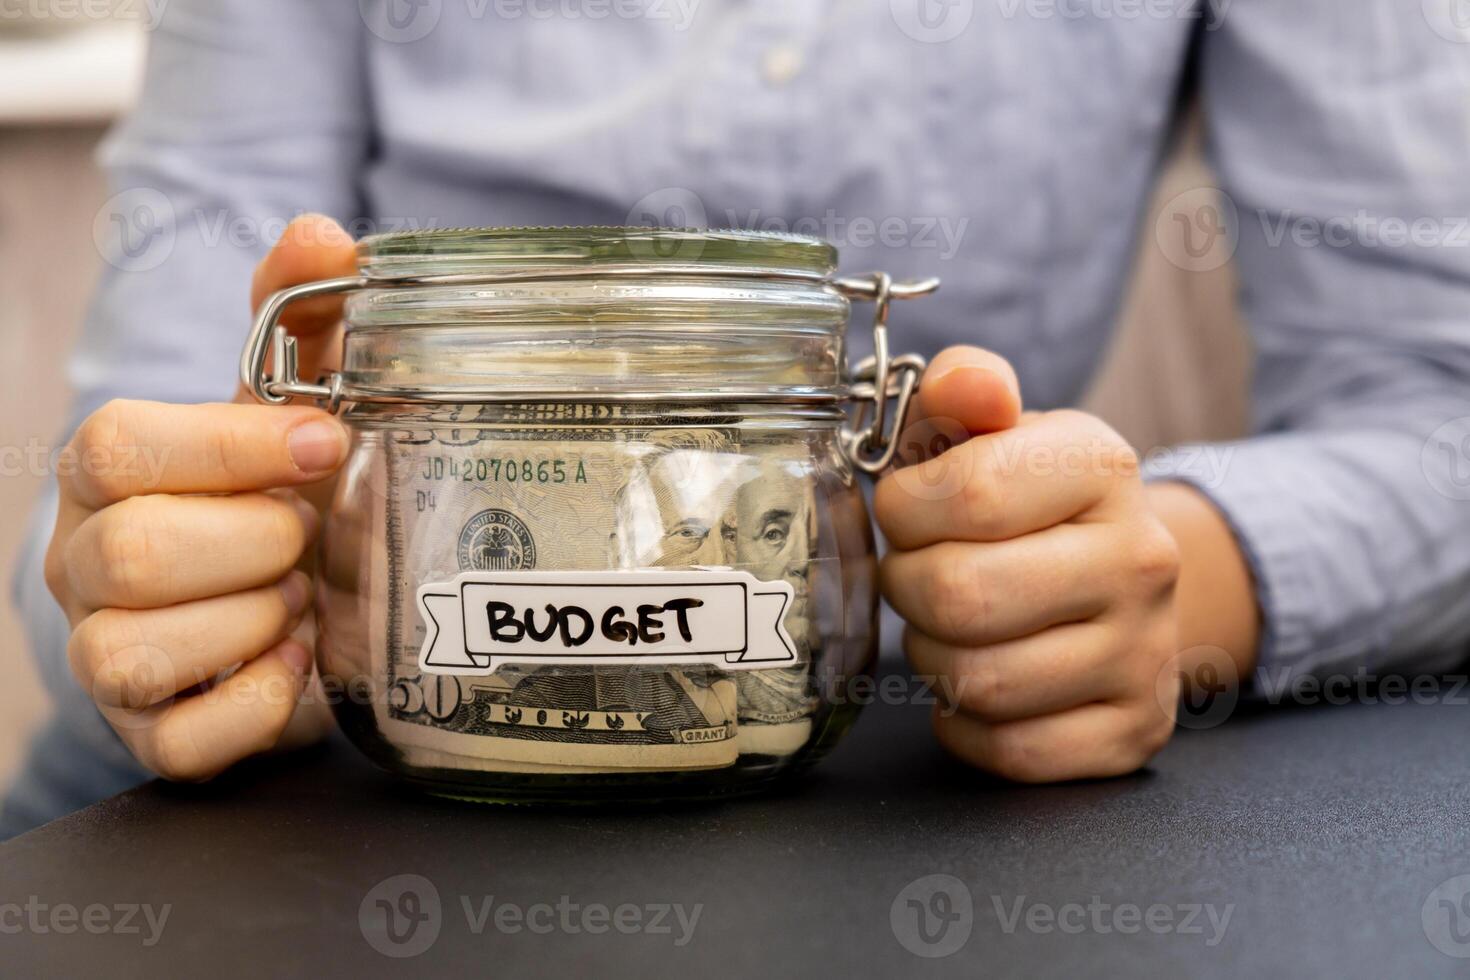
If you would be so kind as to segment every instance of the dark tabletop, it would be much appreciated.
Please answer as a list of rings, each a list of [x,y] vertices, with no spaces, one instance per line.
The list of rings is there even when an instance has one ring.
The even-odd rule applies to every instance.
[[[1259,975],[1446,976],[1470,973],[1470,930],[1470,833],[1467,826],[1470,714],[1455,698],[1435,702],[1243,711],[1219,729],[1181,733],[1148,772],[1119,780],[1037,788],[1000,785],[947,761],[927,733],[927,707],[877,705],[799,791],[744,801],[623,811],[509,808],[419,797],[372,768],[344,743],[249,766],[205,788],[149,784],[0,846],[0,976],[368,977],[383,974],[510,976],[900,976]]]

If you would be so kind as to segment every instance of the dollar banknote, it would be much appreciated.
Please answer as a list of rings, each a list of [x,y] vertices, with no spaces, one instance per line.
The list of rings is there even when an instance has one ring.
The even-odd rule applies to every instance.
[[[797,645],[800,663],[795,667],[743,672],[737,676],[738,743],[742,754],[791,755],[809,741],[817,699],[812,686],[811,659],[816,640],[810,576],[816,536],[814,486],[806,450],[789,442],[747,436],[741,446],[742,466],[731,529],[734,537],[733,564],[764,581],[785,581],[793,587],[793,602],[784,619],[787,631]]]
[[[716,768],[733,764],[741,754],[789,755],[808,741],[815,702],[809,680],[813,633],[805,566],[811,555],[813,511],[809,481],[803,480],[799,454],[776,443],[743,447],[729,418],[679,416],[677,424],[641,425],[618,421],[618,408],[593,405],[543,405],[512,414],[496,409],[495,428],[451,427],[390,432],[385,440],[388,462],[384,492],[388,604],[378,675],[386,678],[388,695],[376,709],[378,724],[414,765],[514,772],[614,772]],[[664,667],[503,666],[490,676],[425,675],[417,666],[427,630],[413,602],[417,586],[465,571],[588,570],[737,566],[764,580],[789,580],[795,599],[784,620],[802,661],[796,668],[729,672],[703,665]]]

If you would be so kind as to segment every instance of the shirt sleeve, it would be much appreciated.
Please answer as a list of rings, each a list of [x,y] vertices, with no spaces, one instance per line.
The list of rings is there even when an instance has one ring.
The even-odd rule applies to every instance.
[[[361,212],[358,189],[369,143],[366,84],[361,75],[363,28],[358,3],[348,0],[171,0],[152,35],[141,103],[106,139],[99,154],[113,195],[99,214],[93,230],[102,255],[101,276],[69,370],[75,393],[66,434],[106,400],[121,397],[183,402],[229,399],[235,390],[238,358],[249,322],[249,288],[254,266],[295,214],[316,210],[350,222]],[[67,623],[43,584],[42,561],[55,513],[54,481],[34,515],[15,573],[12,591],[56,713],[6,803],[6,814],[33,823],[82,806],[143,776],[70,675],[66,660]],[[78,772],[100,772],[106,759],[106,778],[77,779]],[[64,786],[46,774],[73,773]]]
[[[1204,40],[1202,78],[1209,143],[1227,221],[1234,227],[1242,307],[1254,336],[1256,434],[1234,445],[1183,448],[1151,463],[1150,476],[1185,480],[1210,496],[1234,528],[1255,574],[1266,631],[1256,681],[1312,673],[1444,670],[1463,658],[1470,628],[1470,302],[1470,35],[1434,21],[1417,0],[1377,0],[1346,10],[1334,0],[1236,0]]]

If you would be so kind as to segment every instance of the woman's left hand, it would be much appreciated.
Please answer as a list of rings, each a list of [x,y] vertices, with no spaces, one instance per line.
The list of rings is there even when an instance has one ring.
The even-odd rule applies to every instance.
[[[886,474],[876,489],[875,516],[890,546],[880,572],[884,594],[907,622],[903,647],[917,673],[937,677],[954,702],[935,713],[936,735],[949,751],[972,765],[1015,781],[1036,782],[1116,775],[1136,770],[1166,743],[1173,729],[1172,693],[1159,687],[1178,683],[1170,666],[1178,650],[1174,592],[1181,562],[1175,540],[1150,507],[1134,450],[1100,419],[1074,410],[1023,414],[1015,373],[1004,359],[987,351],[956,346],[939,355],[926,373],[913,421],[903,435],[901,450],[925,446],[931,456]]]

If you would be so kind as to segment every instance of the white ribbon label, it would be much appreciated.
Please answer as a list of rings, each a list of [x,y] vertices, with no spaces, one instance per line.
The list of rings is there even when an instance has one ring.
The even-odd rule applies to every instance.
[[[418,662],[425,673],[489,675],[506,663],[577,665],[671,665],[708,664],[731,670],[789,666],[797,663],[796,649],[781,620],[793,601],[792,586],[785,582],[762,582],[744,571],[713,569],[706,571],[544,572],[469,571],[446,583],[426,583],[418,589],[417,600],[428,633]]]

